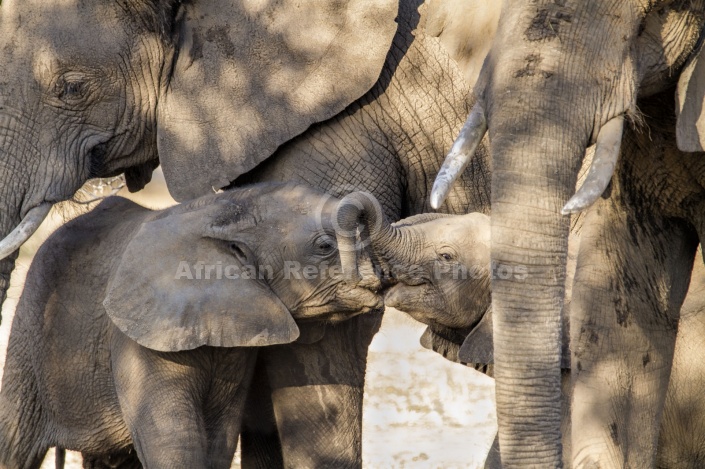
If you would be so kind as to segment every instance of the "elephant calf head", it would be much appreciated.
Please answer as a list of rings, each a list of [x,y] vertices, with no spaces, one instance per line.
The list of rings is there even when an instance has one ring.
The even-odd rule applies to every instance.
[[[429,327],[422,338],[422,344],[440,353],[450,360],[457,361],[460,345],[465,342],[462,362],[487,364],[493,362],[490,277],[492,273],[490,262],[490,218],[480,212],[457,216],[441,214],[420,214],[391,224],[385,219],[377,202],[370,194],[358,192],[348,195],[341,203],[338,213],[338,223],[341,230],[338,235],[344,270],[349,278],[355,278],[357,266],[355,250],[361,243],[370,242],[375,263],[392,286],[385,292],[385,305],[401,310]],[[522,275],[522,271],[506,272],[499,267],[497,275]],[[356,228],[361,218],[363,229],[359,240]]]
[[[401,220],[393,225],[394,229],[408,232],[413,248],[406,247],[399,251],[409,253],[405,255],[393,255],[393,275],[397,283],[386,292],[385,304],[405,312],[417,320],[429,326],[421,338],[421,345],[437,352],[453,362],[474,363],[476,369],[488,372],[487,365],[493,363],[491,299],[490,278],[494,270],[489,258],[490,230],[490,218],[480,212],[456,216],[437,214],[424,214]]]
[[[127,244],[109,283],[104,305],[112,321],[127,335],[142,345],[154,350],[171,351],[191,349],[203,345],[232,347],[269,345],[292,342],[300,335],[295,321],[316,320],[339,321],[382,306],[381,298],[376,292],[379,282],[372,281],[352,287],[342,279],[332,219],[338,200],[303,186],[287,184],[261,184],[206,197],[156,213],[140,225]]]

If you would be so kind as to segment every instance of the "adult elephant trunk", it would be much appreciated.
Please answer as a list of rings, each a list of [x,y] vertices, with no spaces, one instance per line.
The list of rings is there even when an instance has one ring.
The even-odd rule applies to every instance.
[[[393,269],[396,264],[405,266],[414,264],[414,249],[415,243],[410,232],[406,230],[401,230],[391,225],[385,216],[379,203],[373,195],[367,192],[355,192],[346,196],[340,201],[335,215],[337,223],[336,234],[343,273],[346,279],[351,282],[359,281],[360,275],[358,268],[358,254],[367,243],[371,244],[371,252],[374,257],[373,263],[385,270]],[[362,223],[362,237],[358,238],[358,226]]]
[[[630,2],[606,2],[552,1],[524,2],[509,0],[504,3],[498,31],[475,88],[478,103],[462,136],[480,135],[472,129],[488,129],[491,145],[492,174],[491,215],[492,300],[496,391],[500,445],[503,467],[561,467],[560,346],[570,217],[565,214],[587,207],[601,195],[611,178],[621,139],[622,115],[634,109],[636,69],[625,38],[636,37],[644,9]],[[441,185],[461,173],[465,158],[457,155],[471,154],[474,138],[459,138],[448,166],[439,173]],[[590,174],[579,193],[566,205],[574,189],[584,150],[596,136],[598,147]],[[441,188],[434,188],[433,205],[437,207],[443,196]],[[515,275],[518,266],[528,275]]]
[[[608,121],[598,133],[596,153],[587,177],[577,194],[565,204],[574,189],[578,166],[584,153],[588,133],[583,121],[569,114],[557,118],[555,110],[561,108],[537,93],[537,97],[525,101],[546,104],[532,106],[530,112],[522,108],[522,102],[492,107],[494,119],[489,127],[494,167],[492,183],[492,242],[491,246],[496,386],[500,441],[504,467],[559,467],[561,460],[560,363],[561,329],[570,218],[564,215],[586,208],[602,194],[611,179],[619,149],[623,120],[621,116]],[[452,180],[459,175],[486,128],[484,110],[477,105],[439,175],[432,197],[433,206],[440,204]]]
[[[571,136],[564,127],[544,121],[534,125],[524,124],[520,132],[516,132],[518,122],[513,122],[511,133],[501,120],[499,125],[490,128],[493,156],[491,237],[491,246],[496,396],[502,453],[503,467],[559,467],[562,460],[560,425],[561,419],[560,365],[562,334],[561,329],[570,218],[561,214],[561,210],[574,190],[578,163],[584,152],[583,139]],[[513,272],[527,272],[521,276]]]
[[[9,288],[10,282],[11,273],[14,268],[15,264],[16,255],[0,260],[0,309],[7,296],[7,292]],[[2,317],[0,314],[0,324]]]
[[[44,193],[49,189],[40,187],[35,190],[31,187],[30,177],[35,174],[24,161],[31,161],[33,156],[38,162],[42,156],[35,152],[36,145],[22,137],[23,131],[29,133],[32,129],[23,127],[10,109],[16,109],[18,105],[10,106],[6,97],[0,96],[0,178],[2,191],[0,195],[0,307],[4,303],[19,247],[34,233],[51,209],[51,204],[44,202]]]

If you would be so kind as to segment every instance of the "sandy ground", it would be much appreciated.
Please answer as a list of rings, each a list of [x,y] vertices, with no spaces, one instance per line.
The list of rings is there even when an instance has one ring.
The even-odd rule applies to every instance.
[[[473,370],[447,361],[435,353],[423,349],[419,344],[419,338],[425,327],[397,311],[386,311],[382,327],[372,343],[369,356],[363,419],[363,453],[364,467],[371,469],[401,468],[446,469],[462,468],[467,469],[480,468],[496,431],[496,417],[494,407],[494,386],[492,380]],[[23,249],[13,278],[8,300],[4,306],[0,331],[0,371],[4,365],[6,345],[15,304],[21,293],[22,283],[33,254],[41,242],[62,219],[60,215],[52,214],[52,218]],[[138,201],[152,208],[160,208],[173,202],[164,194],[163,178],[156,174],[155,181],[136,197]],[[66,469],[81,468],[80,455],[68,452]],[[48,455],[42,468],[54,468],[54,458],[52,450]],[[232,467],[240,467],[238,454]]]

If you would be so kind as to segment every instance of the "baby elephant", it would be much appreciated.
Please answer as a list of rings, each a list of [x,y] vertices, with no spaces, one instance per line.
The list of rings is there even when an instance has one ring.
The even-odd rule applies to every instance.
[[[464,215],[430,214],[414,215],[391,225],[384,217],[377,201],[370,194],[352,193],[342,201],[348,213],[341,211],[339,222],[343,232],[354,233],[353,227],[361,220],[377,261],[394,284],[385,294],[385,305],[397,308],[429,326],[422,339],[424,345],[437,351],[449,359],[458,361],[458,351],[465,338],[468,355],[473,355],[473,362],[484,365],[493,362],[490,279],[492,275],[527,275],[522,271],[508,271],[490,266],[490,218],[482,213],[472,213]],[[354,251],[351,244],[357,240],[339,236],[344,272],[357,270],[356,256],[346,254]]]
[[[377,277],[367,277],[354,285],[342,279],[332,220],[339,201],[302,185],[261,184],[206,197],[162,211],[151,211],[119,197],[109,198],[89,213],[60,228],[39,250],[30,268],[11,331],[0,400],[0,468],[38,468],[48,448],[53,446],[82,451],[89,459],[128,454],[132,446],[144,467],[229,468],[235,451],[246,392],[254,365],[256,347],[290,343],[300,335],[296,321],[313,320],[339,321],[382,306]]]

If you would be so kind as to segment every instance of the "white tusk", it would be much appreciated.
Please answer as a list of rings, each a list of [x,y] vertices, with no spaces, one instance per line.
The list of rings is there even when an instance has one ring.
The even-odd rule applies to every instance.
[[[18,249],[27,241],[37,229],[48,214],[52,207],[52,203],[44,203],[31,209],[17,227],[6,237],[0,243],[0,260],[6,258]]]
[[[445,199],[457,178],[462,174],[482,139],[487,131],[487,122],[482,108],[477,103],[472,109],[468,118],[461,130],[436,177],[431,194],[430,201],[432,208],[438,209]]]
[[[620,151],[624,122],[623,116],[618,116],[605,123],[600,130],[597,139],[594,157],[584,183],[562,209],[563,215],[579,212],[591,206],[604,192],[611,181]]]

